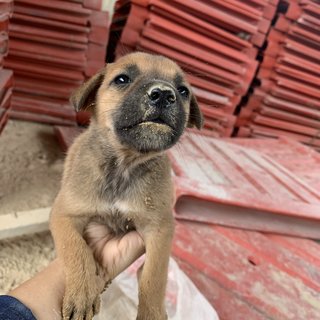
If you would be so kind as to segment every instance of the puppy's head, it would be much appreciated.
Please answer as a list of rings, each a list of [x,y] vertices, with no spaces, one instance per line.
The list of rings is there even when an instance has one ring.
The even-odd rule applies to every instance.
[[[162,56],[158,56],[142,53],[133,53],[121,58],[116,62],[108,65],[101,71],[86,82],[71,96],[71,101],[77,110],[92,109],[95,124],[103,128],[108,128],[120,144],[126,147],[140,152],[161,151],[167,149],[176,143],[186,127],[194,127],[201,129],[203,122],[203,118],[190,86],[186,80],[184,74],[178,65],[172,61]]]

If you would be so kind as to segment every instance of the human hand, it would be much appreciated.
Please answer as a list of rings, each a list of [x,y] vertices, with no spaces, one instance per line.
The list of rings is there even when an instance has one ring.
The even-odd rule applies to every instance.
[[[139,257],[145,252],[145,248],[143,240],[137,231],[131,231],[124,235],[115,237],[106,226],[92,221],[86,228],[84,234],[85,239],[93,251],[95,259],[101,266],[107,270],[107,274],[112,276],[112,278],[118,275],[134,262]]]
[[[49,266],[29,280],[25,282],[9,293],[9,294],[28,306],[38,320],[54,320],[61,319],[60,313],[63,297],[65,293],[65,276],[62,261],[58,258],[49,264]],[[145,252],[144,243],[140,235],[135,231],[129,232],[122,237],[114,237],[107,228],[106,226],[96,223],[90,223],[85,230],[85,237],[88,244],[93,250],[95,258],[103,268],[106,268],[107,274],[113,276],[110,280],[124,270],[140,256]]]

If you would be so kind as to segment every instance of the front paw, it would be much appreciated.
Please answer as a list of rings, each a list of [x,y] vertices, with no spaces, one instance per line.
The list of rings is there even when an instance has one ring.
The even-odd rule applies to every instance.
[[[83,283],[77,287],[77,286],[67,286],[67,287],[63,301],[63,305],[62,310],[63,320],[92,320],[93,316],[99,312],[100,304],[100,298],[101,288],[94,285],[94,283]]]

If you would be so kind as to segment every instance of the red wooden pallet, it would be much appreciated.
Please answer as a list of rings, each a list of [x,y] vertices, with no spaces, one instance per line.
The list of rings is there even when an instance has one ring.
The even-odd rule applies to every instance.
[[[175,174],[177,200],[175,210],[177,219],[182,219],[216,224],[247,229],[286,234],[304,237],[320,238],[320,190],[315,190],[302,180],[269,157],[249,149],[242,148],[229,143],[194,134],[189,132],[183,138],[180,144],[169,152],[172,161]]]
[[[294,140],[286,137],[282,137],[279,139],[244,139],[240,138],[230,139],[226,139],[226,141],[255,150],[268,156],[274,160],[306,182],[316,190],[320,190],[320,154],[311,148],[301,144]]]
[[[9,109],[11,106],[11,101],[13,81],[13,75],[12,71],[7,69],[3,69],[4,60],[7,55],[9,46],[8,44],[9,42],[8,32],[9,28],[9,19],[11,18],[13,10],[13,0],[0,0],[0,135],[3,130],[8,120],[9,116]]]
[[[14,8],[14,13],[10,28],[9,54],[5,61],[5,66],[14,70],[15,76],[13,107],[12,116],[18,119],[20,114],[22,119],[57,124],[76,124],[77,118],[74,111],[70,109],[68,102],[71,93],[87,78],[93,75],[104,66],[109,25],[107,12],[102,12],[102,2],[98,0],[69,1],[47,0],[40,1],[34,0],[16,0]]]
[[[320,281],[320,245],[315,242],[309,240],[250,231],[192,222],[180,222],[176,224],[173,254],[179,264],[216,310],[221,320],[265,320],[320,319],[320,314]],[[193,214],[201,215],[202,211],[198,208]]]
[[[0,135],[3,130],[8,120],[9,116],[9,110],[11,106],[12,87],[13,85],[13,73],[11,70],[5,69],[0,69]]]
[[[264,137],[276,137],[287,136],[317,148],[319,147],[320,125],[320,96],[319,91],[320,87],[319,36],[320,5],[316,2],[295,0],[293,1],[283,1],[282,5],[287,5],[286,13],[279,16],[277,22],[268,35],[268,42],[257,77],[260,81],[261,85],[255,88],[244,108],[240,111],[237,123],[239,136]]]
[[[129,52],[137,50],[164,55],[176,61],[188,74],[195,93],[204,112],[206,134],[212,132],[212,136],[230,136],[233,132],[234,120],[229,122],[226,130],[220,126],[219,121],[208,109],[219,109],[222,113],[233,115],[242,98],[247,92],[258,65],[256,60],[257,50],[254,45],[261,46],[264,41],[272,19],[275,14],[277,1],[270,2],[254,1],[247,3],[239,1],[185,1],[175,0],[170,2],[161,0],[116,1],[114,18],[111,27],[111,38],[115,41],[121,37],[115,52],[116,58]]]

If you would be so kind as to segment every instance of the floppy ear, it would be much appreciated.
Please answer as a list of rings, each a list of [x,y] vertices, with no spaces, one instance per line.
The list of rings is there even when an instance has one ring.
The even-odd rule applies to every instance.
[[[196,99],[194,95],[192,95],[190,105],[190,110],[188,122],[188,127],[191,128],[195,127],[200,130],[202,129],[204,120],[203,119],[203,115],[200,109]]]
[[[73,92],[70,98],[70,101],[74,107],[77,112],[81,110],[87,110],[91,109],[94,105],[96,97],[97,92],[104,79],[105,69],[102,69],[102,70],[88,80],[84,83],[77,89]]]

